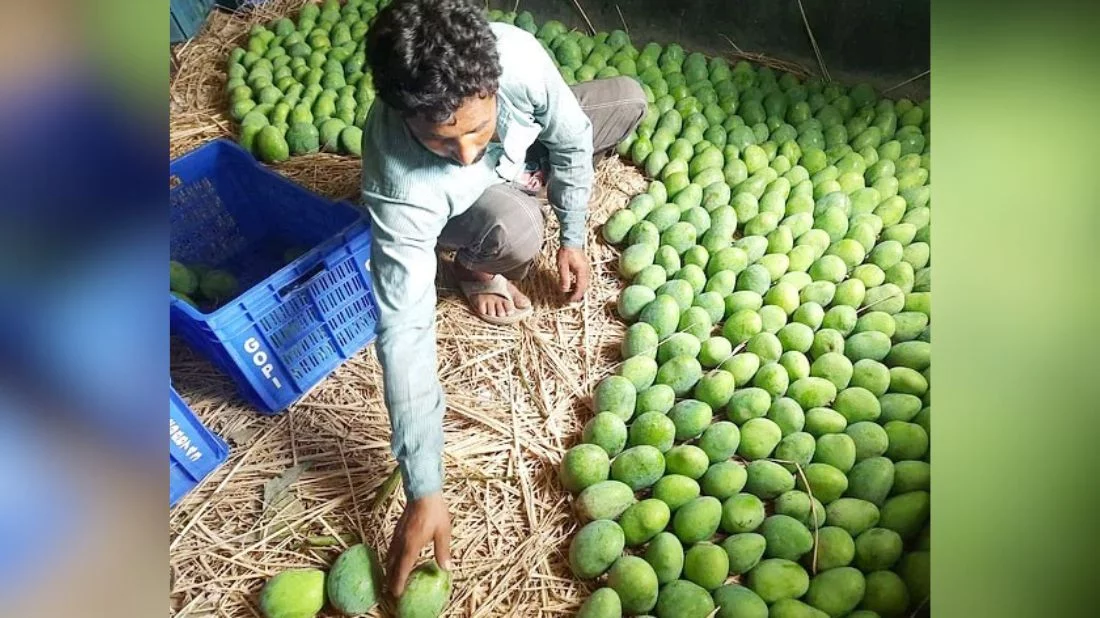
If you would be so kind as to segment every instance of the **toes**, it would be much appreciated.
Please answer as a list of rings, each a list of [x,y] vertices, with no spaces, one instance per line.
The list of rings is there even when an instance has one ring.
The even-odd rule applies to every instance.
[[[525,309],[530,306],[530,301],[516,290],[513,285],[512,292],[516,301],[513,302],[495,295],[478,295],[471,298],[471,303],[478,313],[485,316],[501,318],[509,316],[513,314],[519,309]]]
[[[496,304],[493,298],[484,296],[481,296],[477,304],[479,312],[484,315],[495,317],[496,315]]]
[[[514,284],[509,284],[510,289],[513,297],[515,306],[520,309],[525,309],[531,306],[531,303],[529,298],[521,292],[518,289]]]

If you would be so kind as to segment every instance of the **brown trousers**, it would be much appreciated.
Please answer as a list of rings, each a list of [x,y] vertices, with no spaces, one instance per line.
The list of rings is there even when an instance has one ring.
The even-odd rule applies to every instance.
[[[438,242],[441,247],[457,250],[456,257],[467,268],[481,272],[500,273],[513,280],[525,277],[531,263],[541,250],[544,230],[543,214],[538,200],[509,183],[491,186],[465,213],[451,219],[442,231]],[[594,154],[598,157],[607,153],[635,129],[647,112],[647,101],[640,85],[629,76],[587,82],[571,87],[581,106],[592,122]],[[536,142],[534,150],[542,146]]]

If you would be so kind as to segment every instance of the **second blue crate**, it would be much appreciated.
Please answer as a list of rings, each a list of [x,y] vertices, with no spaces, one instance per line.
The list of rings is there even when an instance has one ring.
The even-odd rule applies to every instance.
[[[170,386],[170,506],[175,505],[180,499],[201,482],[224,462],[228,456],[228,447],[222,439],[206,428],[179,396],[174,388]]]

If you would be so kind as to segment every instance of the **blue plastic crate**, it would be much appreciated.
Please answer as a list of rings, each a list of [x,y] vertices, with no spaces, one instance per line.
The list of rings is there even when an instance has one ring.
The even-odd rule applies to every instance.
[[[174,388],[170,386],[170,506],[174,506],[178,501],[228,458],[228,447],[224,441],[205,427],[180,397]]]
[[[171,258],[189,265],[201,265],[227,270],[236,275],[242,291],[238,297],[207,314],[171,296],[171,330],[234,379],[242,396],[264,413],[279,413],[373,340],[378,314],[370,283],[369,261],[371,236],[368,220],[349,203],[328,201],[271,171],[233,142],[217,139],[171,163]],[[283,252],[289,247],[305,247],[308,251],[284,267]]]

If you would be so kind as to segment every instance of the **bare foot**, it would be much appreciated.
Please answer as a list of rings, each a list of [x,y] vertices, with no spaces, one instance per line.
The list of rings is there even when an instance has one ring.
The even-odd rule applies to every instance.
[[[515,307],[511,301],[496,294],[489,293],[481,294],[471,294],[468,298],[470,305],[478,315],[483,315],[502,318],[509,316],[517,309],[522,310],[531,306],[531,300],[520,291],[510,280],[508,288],[515,302]],[[456,275],[460,280],[486,282],[496,275],[492,273],[486,273],[470,270],[456,261],[454,265]]]

